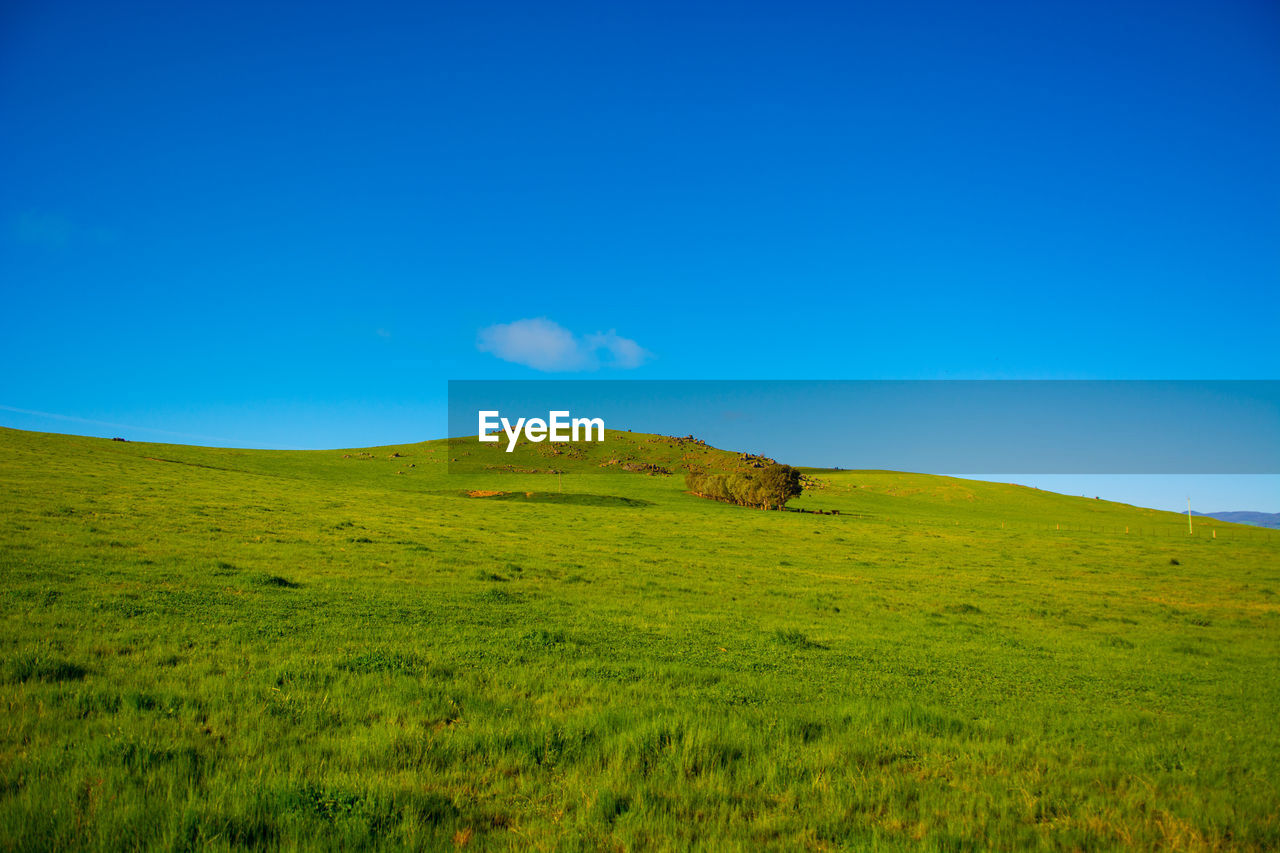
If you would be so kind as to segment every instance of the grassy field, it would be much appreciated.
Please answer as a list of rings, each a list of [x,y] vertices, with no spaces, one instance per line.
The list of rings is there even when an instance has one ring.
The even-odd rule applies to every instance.
[[[638,849],[1061,849],[1261,850],[1280,848],[1280,535],[1207,520],[1189,537],[1184,517],[1013,486],[889,472],[822,472],[796,507],[840,510],[840,516],[752,511],[684,494],[682,465],[732,465],[737,455],[650,436],[614,434],[609,445],[551,458],[543,445],[494,458],[524,471],[445,472],[456,453],[444,441],[362,451],[247,451],[132,443],[0,430],[0,703],[0,849],[416,848],[621,850]],[[654,476],[624,470],[628,460],[649,461],[677,473]]]

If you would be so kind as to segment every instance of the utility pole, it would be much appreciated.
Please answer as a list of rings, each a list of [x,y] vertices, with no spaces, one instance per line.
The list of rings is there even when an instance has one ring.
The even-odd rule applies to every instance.
[[[1187,513],[1188,517],[1188,530],[1189,534],[1193,534],[1192,522],[1191,501],[1188,495],[1187,501],[1188,509]]]

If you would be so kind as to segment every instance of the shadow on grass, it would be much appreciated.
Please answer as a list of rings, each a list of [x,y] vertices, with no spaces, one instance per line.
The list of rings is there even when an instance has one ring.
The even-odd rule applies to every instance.
[[[437,490],[429,493],[448,496],[494,501],[512,501],[581,506],[620,507],[639,507],[652,506],[653,502],[641,499],[616,496],[579,493],[540,492],[458,489],[460,490]]]
[[[253,582],[261,586],[290,589],[296,589],[300,587],[300,584],[278,575],[274,575],[267,573],[263,573],[254,577]]]
[[[10,661],[5,673],[5,681],[23,683],[30,681],[54,682],[73,681],[83,681],[88,671],[81,665],[58,658],[51,658],[38,654],[18,655]]]
[[[826,644],[815,641],[799,630],[792,629],[780,630],[774,632],[774,638],[777,643],[797,649],[825,649],[829,648]]]

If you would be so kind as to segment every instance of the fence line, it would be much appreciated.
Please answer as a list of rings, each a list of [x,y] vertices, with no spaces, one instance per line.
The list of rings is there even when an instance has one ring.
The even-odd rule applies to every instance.
[[[978,530],[1040,531],[1051,533],[1086,533],[1109,536],[1175,540],[1202,539],[1269,544],[1280,541],[1280,531],[1259,527],[1243,529],[1239,526],[1221,527],[1210,524],[1196,524],[1191,531],[1174,523],[1156,523],[1145,525],[1076,524],[1057,522],[1044,522],[1004,521],[985,524],[947,519],[910,519],[854,512],[844,509],[833,512],[814,508],[788,508],[788,511],[810,514],[835,515],[844,518],[885,522],[893,524],[915,524],[933,527],[959,527]]]

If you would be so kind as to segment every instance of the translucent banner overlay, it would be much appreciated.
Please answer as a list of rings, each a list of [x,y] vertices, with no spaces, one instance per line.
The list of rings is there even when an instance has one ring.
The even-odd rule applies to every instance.
[[[608,435],[604,446],[580,441],[563,444],[529,441],[522,433],[512,454],[502,426],[496,427],[497,442],[478,442],[479,412],[496,412],[512,426],[522,418],[548,420],[551,412],[568,412],[567,418],[602,419],[608,431],[688,436],[726,450],[756,453],[798,466],[959,474],[1280,474],[1280,381],[732,381],[454,380],[449,383],[450,471],[553,469],[563,460],[607,455]]]

